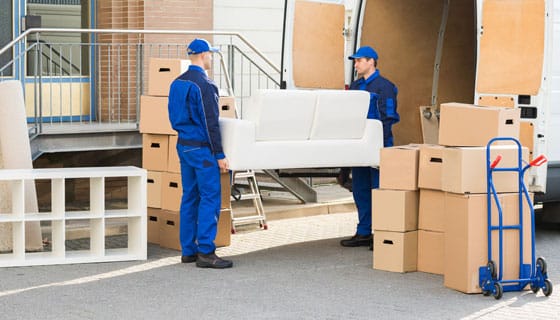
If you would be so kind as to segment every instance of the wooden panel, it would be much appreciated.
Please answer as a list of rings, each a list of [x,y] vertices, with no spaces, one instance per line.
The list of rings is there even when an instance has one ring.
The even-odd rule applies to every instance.
[[[293,50],[293,57],[294,83],[296,87],[309,88],[321,88],[340,89],[344,88],[344,46],[344,39],[342,32],[344,25],[344,5],[320,3],[298,0],[295,4]]]
[[[379,53],[378,68],[381,74],[393,82],[399,88],[398,101],[398,111],[401,117],[401,122],[394,126],[395,145],[405,144],[411,142],[419,143],[422,139],[418,110],[419,106],[431,105],[431,95],[433,75],[433,67],[443,4],[441,0],[403,1],[370,0],[365,7],[361,44],[372,46]]]
[[[483,28],[483,33],[480,38],[480,45],[477,92],[488,93],[519,94],[536,95],[541,84],[544,48],[545,0],[485,0],[483,6],[482,22]]]
[[[515,105],[515,101],[513,97],[501,96],[480,96],[476,104],[480,106],[485,106],[504,107],[508,107],[513,108]]]
[[[448,18],[445,31],[440,68],[439,72],[438,97],[437,101],[441,103],[449,102],[474,103],[474,98],[476,71],[476,50],[475,7],[472,0],[452,0],[450,4]]]
[[[529,161],[533,160],[534,140],[534,128],[533,123],[529,122],[522,122],[524,121],[520,122],[520,142],[522,146],[526,146],[529,150]]]
[[[369,0],[364,11],[364,15],[361,44],[370,45],[376,49],[379,55],[378,67],[382,75],[395,83],[399,90],[398,99],[398,110],[402,121],[394,127],[395,144],[419,143],[423,141],[420,117],[418,107],[432,105],[432,92],[435,60],[444,1],[436,0],[396,0],[392,1],[380,0]],[[472,0],[456,0],[450,2],[450,6],[440,68],[438,92],[440,102],[461,102],[472,103],[474,99],[474,83],[475,23]]]

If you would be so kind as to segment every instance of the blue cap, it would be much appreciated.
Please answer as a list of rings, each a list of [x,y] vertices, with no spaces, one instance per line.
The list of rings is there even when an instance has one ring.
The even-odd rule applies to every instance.
[[[204,39],[201,39],[197,38],[192,41],[188,46],[187,51],[188,55],[194,54],[198,54],[209,51],[214,52],[218,52],[219,50],[218,48],[214,47],[212,47],[208,41]]]
[[[378,58],[378,54],[377,53],[372,47],[368,46],[363,46],[358,49],[355,54],[348,57],[351,60],[359,58],[372,58],[375,60],[379,59]]]

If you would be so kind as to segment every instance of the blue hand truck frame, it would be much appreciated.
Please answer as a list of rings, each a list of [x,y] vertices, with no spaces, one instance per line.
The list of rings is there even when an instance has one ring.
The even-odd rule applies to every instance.
[[[488,262],[486,266],[479,267],[479,284],[484,295],[491,295],[496,299],[500,299],[505,291],[521,291],[529,284],[532,291],[536,294],[540,288],[545,296],[549,296],[552,292],[553,284],[548,278],[546,261],[541,257],[535,259],[535,229],[534,206],[524,181],[524,174],[530,167],[543,165],[547,160],[544,155],[540,155],[526,165],[522,158],[522,146],[517,139],[510,137],[496,137],[489,141],[486,148],[487,192],[487,212]],[[503,219],[502,208],[493,181],[493,172],[502,171],[516,172],[518,176],[519,210],[519,224],[503,225]],[[503,279],[503,236],[504,230],[519,230],[519,279]],[[503,156],[499,155],[492,161],[490,153],[492,144],[498,141],[508,141],[516,144],[518,151],[517,167],[497,167]],[[525,264],[523,260],[524,253],[523,238],[524,231],[523,213],[524,201],[527,201],[530,210],[531,222],[531,264]],[[492,256],[492,231],[498,231],[499,263],[499,270],[496,270],[496,265]],[[492,206],[494,200],[498,213],[498,225],[492,225]]]

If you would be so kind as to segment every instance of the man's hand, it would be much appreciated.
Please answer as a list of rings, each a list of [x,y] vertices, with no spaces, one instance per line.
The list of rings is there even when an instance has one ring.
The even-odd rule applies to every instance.
[[[228,162],[227,158],[223,158],[225,159],[216,160],[218,161],[218,165],[220,169],[220,172],[224,173],[229,171],[229,160]]]

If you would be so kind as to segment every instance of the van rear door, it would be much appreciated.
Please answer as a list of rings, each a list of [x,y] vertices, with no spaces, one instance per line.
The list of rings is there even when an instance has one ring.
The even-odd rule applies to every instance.
[[[282,87],[291,89],[302,88],[344,89],[344,61],[345,57],[344,46],[345,39],[343,34],[345,21],[345,7],[342,1],[324,1],[286,0],[284,33],[282,59]]]
[[[478,40],[475,103],[480,105],[495,106],[501,106],[521,109],[521,127],[520,140],[523,145],[529,147],[531,158],[546,151],[547,126],[544,120],[546,116],[548,107],[546,75],[545,55],[546,39],[546,0],[478,0],[477,39]],[[544,192],[546,185],[547,165],[532,169],[528,172],[531,191]]]

